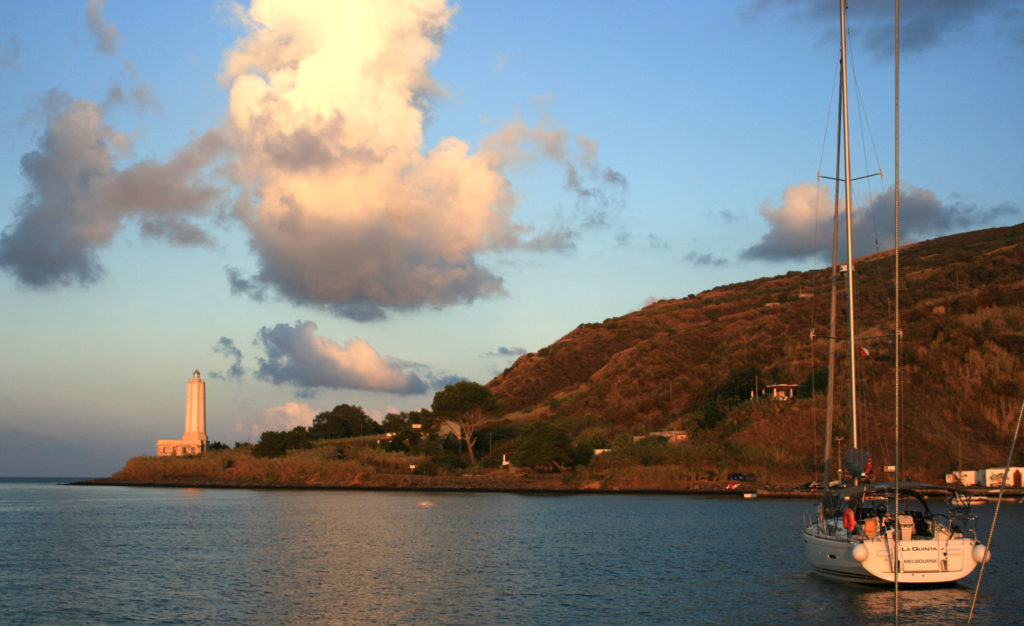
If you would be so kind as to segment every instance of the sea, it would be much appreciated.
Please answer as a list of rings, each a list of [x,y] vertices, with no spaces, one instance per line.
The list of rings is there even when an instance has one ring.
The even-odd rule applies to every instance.
[[[620,494],[548,495],[543,494],[162,488],[67,485],[74,479],[0,479],[0,624],[780,624],[860,624],[893,622],[893,588],[834,583],[810,574],[801,537],[803,514],[814,506],[812,501]],[[976,624],[1024,624],[1024,504],[1003,502],[973,619]],[[899,590],[900,624],[966,624],[978,576],[978,571],[952,587]],[[979,529],[986,540],[996,504],[981,505]]]

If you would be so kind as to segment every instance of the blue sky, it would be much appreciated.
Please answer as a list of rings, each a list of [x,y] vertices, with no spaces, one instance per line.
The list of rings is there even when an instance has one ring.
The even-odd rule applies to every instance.
[[[438,2],[108,2],[1,3],[0,15],[0,475],[109,475],[132,456],[154,453],[155,439],[181,436],[186,382],[197,367],[207,381],[208,435],[229,444],[304,422],[339,403],[358,404],[374,415],[429,406],[434,392],[457,378],[487,382],[522,354],[548,345],[578,325],[635,311],[651,300],[681,297],[722,284],[821,266],[830,189],[816,184],[815,174],[832,170],[838,23],[833,2]],[[1024,11],[1014,2],[906,2],[902,10],[901,158],[903,238],[916,239],[1022,221]],[[874,0],[850,3],[855,176],[881,168],[886,176],[857,186],[854,217],[867,253],[890,240],[893,129],[892,8]]]

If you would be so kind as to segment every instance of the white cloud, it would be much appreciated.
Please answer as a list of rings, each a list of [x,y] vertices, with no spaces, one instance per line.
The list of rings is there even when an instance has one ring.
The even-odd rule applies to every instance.
[[[317,325],[312,321],[296,322],[295,327],[280,323],[272,328],[263,327],[258,335],[267,356],[258,360],[260,364],[256,372],[257,377],[279,384],[292,384],[304,388],[361,389],[406,394],[424,393],[428,387],[417,375],[403,371],[398,361],[383,357],[363,339],[351,339],[342,346],[328,338],[316,335]]]
[[[385,311],[447,306],[505,293],[501,278],[479,264],[476,256],[485,251],[512,248],[564,248],[570,235],[543,233],[531,239],[531,228],[513,222],[514,197],[501,170],[528,159],[552,159],[566,167],[566,187],[603,210],[606,188],[625,188],[624,176],[596,162],[596,143],[579,136],[571,158],[568,133],[549,124],[531,127],[518,120],[504,127],[475,152],[460,138],[446,137],[433,147],[423,143],[424,111],[441,91],[430,76],[429,65],[441,55],[441,37],[455,11],[441,0],[412,0],[404,2],[333,3],[255,2],[246,16],[251,32],[228,54],[224,79],[231,85],[230,122],[238,144],[238,177],[253,190],[252,202],[240,204],[239,215],[251,232],[250,244],[259,257],[260,271],[251,278],[232,277],[234,290],[262,295],[268,286],[295,303],[319,305],[339,315],[365,320],[385,315]]]

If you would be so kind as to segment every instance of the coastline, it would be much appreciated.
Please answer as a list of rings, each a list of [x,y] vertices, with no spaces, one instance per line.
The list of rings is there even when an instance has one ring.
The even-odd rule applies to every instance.
[[[200,488],[278,490],[365,491],[399,491],[584,495],[588,494],[653,495],[674,495],[752,499],[758,498],[815,500],[821,497],[821,492],[792,487],[742,484],[733,489],[714,484],[697,485],[659,486],[639,484],[625,485],[603,485],[596,481],[584,484],[574,484],[566,480],[566,476],[556,474],[550,475],[507,476],[495,475],[434,476],[380,473],[361,477],[342,483],[264,480],[199,477],[152,480],[129,480],[110,477],[75,481],[66,484],[73,486],[112,486],[166,488]],[[986,488],[963,489],[972,496],[995,497],[999,491]],[[1010,488],[1004,494],[1004,500],[1016,500],[1024,497],[1024,489]],[[938,492],[942,485],[934,485]]]
[[[820,493],[792,488],[768,487],[749,484],[730,489],[718,484],[665,486],[637,484],[620,484],[602,485],[599,480],[577,485],[566,480],[567,476],[557,474],[547,475],[508,476],[489,474],[457,476],[445,475],[439,476],[375,473],[342,483],[285,481],[200,477],[153,480],[129,480],[113,478],[100,478],[68,483],[77,486],[110,486],[287,490],[374,491],[413,491],[485,493],[590,494],[680,495],[739,498],[765,497],[770,498],[817,499]]]

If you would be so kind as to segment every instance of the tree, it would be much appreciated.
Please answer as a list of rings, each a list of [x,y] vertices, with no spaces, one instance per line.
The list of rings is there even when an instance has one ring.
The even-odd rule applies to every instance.
[[[286,441],[287,433],[280,431],[266,431],[261,434],[260,441],[252,448],[252,455],[255,457],[268,457],[270,458],[284,456],[286,453]]]
[[[760,370],[755,367],[747,367],[742,369],[731,371],[725,380],[712,390],[705,399],[702,409],[703,416],[698,423],[702,428],[711,429],[727,417],[729,409],[741,401],[749,398],[756,381],[760,376]],[[758,390],[754,390],[755,396]]]
[[[329,412],[322,412],[315,417],[309,431],[310,436],[315,439],[327,439],[353,437],[383,432],[381,426],[364,412],[360,407],[344,404],[337,406]]]
[[[531,467],[551,466],[555,469],[561,469],[560,464],[569,461],[572,457],[571,437],[565,429],[546,421],[540,420],[529,425],[518,440],[514,460],[517,465]]]
[[[309,431],[305,426],[295,426],[292,430],[287,432],[285,436],[285,444],[287,449],[294,449],[311,448],[311,444]]]
[[[435,393],[431,408],[436,415],[446,420],[457,432],[457,437],[466,443],[471,465],[475,463],[474,446],[476,442],[476,434],[480,427],[491,414],[497,410],[498,405],[492,393],[485,386],[469,381],[462,381],[449,385],[442,390]]]
[[[404,416],[400,414],[388,413],[385,417],[382,423],[382,427],[385,432],[400,433],[410,429],[410,425]]]

